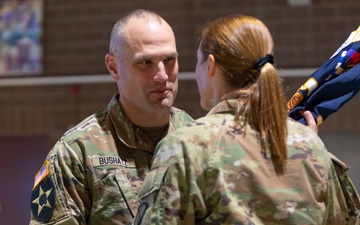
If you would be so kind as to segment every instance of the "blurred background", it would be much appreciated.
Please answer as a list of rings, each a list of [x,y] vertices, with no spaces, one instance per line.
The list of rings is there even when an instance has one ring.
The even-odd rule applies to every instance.
[[[0,70],[0,224],[28,224],[29,216],[30,196],[34,176],[42,164],[47,153],[57,140],[67,129],[108,104],[112,96],[117,90],[116,84],[111,80],[104,63],[104,58],[108,50],[110,32],[114,24],[122,14],[132,9],[139,8],[154,10],[166,19],[173,28],[176,35],[180,69],[179,80],[179,92],[174,106],[184,109],[195,118],[207,114],[199,107],[199,96],[193,72],[195,67],[199,30],[207,21],[229,14],[240,13],[254,16],[262,20],[269,28],[275,41],[275,61],[283,79],[288,98],[301,86],[308,76],[324,63],[338,48],[355,28],[360,25],[360,1],[356,0],[208,0],[155,0],[151,1],[131,0],[58,0],[29,0],[25,1],[3,0],[0,4],[0,35],[3,39],[0,44],[0,67],[4,68],[6,51],[9,45],[4,38],[5,30],[5,21],[9,5],[16,7],[24,3],[32,5],[38,20],[36,26],[32,33],[33,42],[25,41],[25,49],[22,45],[9,53],[20,51],[28,53],[28,59],[35,59],[35,66],[23,66],[24,70]],[[355,96],[352,100],[321,124],[319,133],[329,150],[350,166],[349,174],[360,191],[360,121],[357,117],[360,113],[360,96]]]

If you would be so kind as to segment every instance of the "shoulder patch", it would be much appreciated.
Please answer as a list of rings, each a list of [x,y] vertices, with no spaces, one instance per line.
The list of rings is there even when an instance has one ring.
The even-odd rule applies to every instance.
[[[34,179],[34,183],[33,190],[38,186],[40,182],[46,178],[49,174],[50,173],[49,168],[49,162],[50,161],[46,160],[43,165],[42,165],[40,169],[36,174]]]
[[[35,218],[40,221],[44,222],[48,221],[51,217],[54,211],[55,207],[55,188],[53,183],[50,177],[46,177],[48,178],[42,180],[36,188],[32,190],[30,205],[31,203],[31,211]]]

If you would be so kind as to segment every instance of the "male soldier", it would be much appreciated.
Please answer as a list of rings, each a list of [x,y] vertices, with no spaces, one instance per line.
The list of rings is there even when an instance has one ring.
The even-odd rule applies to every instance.
[[[178,83],[178,68],[177,53],[174,34],[168,23],[156,13],[146,10],[138,9],[130,12],[123,16],[115,25],[111,33],[110,48],[110,53],[105,56],[105,63],[110,73],[118,85],[119,93],[114,96],[107,107],[92,115],[64,134],[49,153],[42,167],[36,175],[30,203],[31,207],[31,224],[131,224],[138,206],[136,202],[138,190],[147,173],[156,144],[168,133],[178,128],[193,120],[187,113],[172,106],[177,93]],[[310,113],[304,116],[312,129],[318,129]]]
[[[132,11],[124,16],[115,24],[111,34],[110,45],[110,51],[105,58],[105,63],[112,77],[117,83],[119,93],[114,95],[107,107],[95,113],[67,132],[61,137],[49,153],[42,167],[36,175],[31,197],[31,224],[131,224],[137,208],[136,198],[138,190],[148,171],[151,159],[156,145],[163,136],[193,120],[186,112],[172,107],[178,88],[178,55],[173,31],[167,22],[156,13],[142,9]]]

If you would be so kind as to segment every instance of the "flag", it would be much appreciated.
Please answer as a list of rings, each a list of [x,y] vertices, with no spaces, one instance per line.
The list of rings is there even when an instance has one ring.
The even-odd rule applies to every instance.
[[[332,114],[339,110],[342,106],[354,97],[360,91],[360,25],[350,35],[348,38],[328,60],[308,78],[304,84],[300,87],[288,102],[289,116],[294,119],[306,125],[305,119],[298,113],[302,110],[310,110],[318,125],[319,125]]]

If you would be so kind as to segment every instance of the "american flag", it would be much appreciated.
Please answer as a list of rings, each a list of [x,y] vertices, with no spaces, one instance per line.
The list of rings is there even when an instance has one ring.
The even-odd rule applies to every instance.
[[[33,189],[35,189],[38,185],[44,178],[48,176],[49,172],[48,165],[48,160],[46,160],[43,165],[42,165],[40,169],[35,176],[34,181],[34,185]]]

